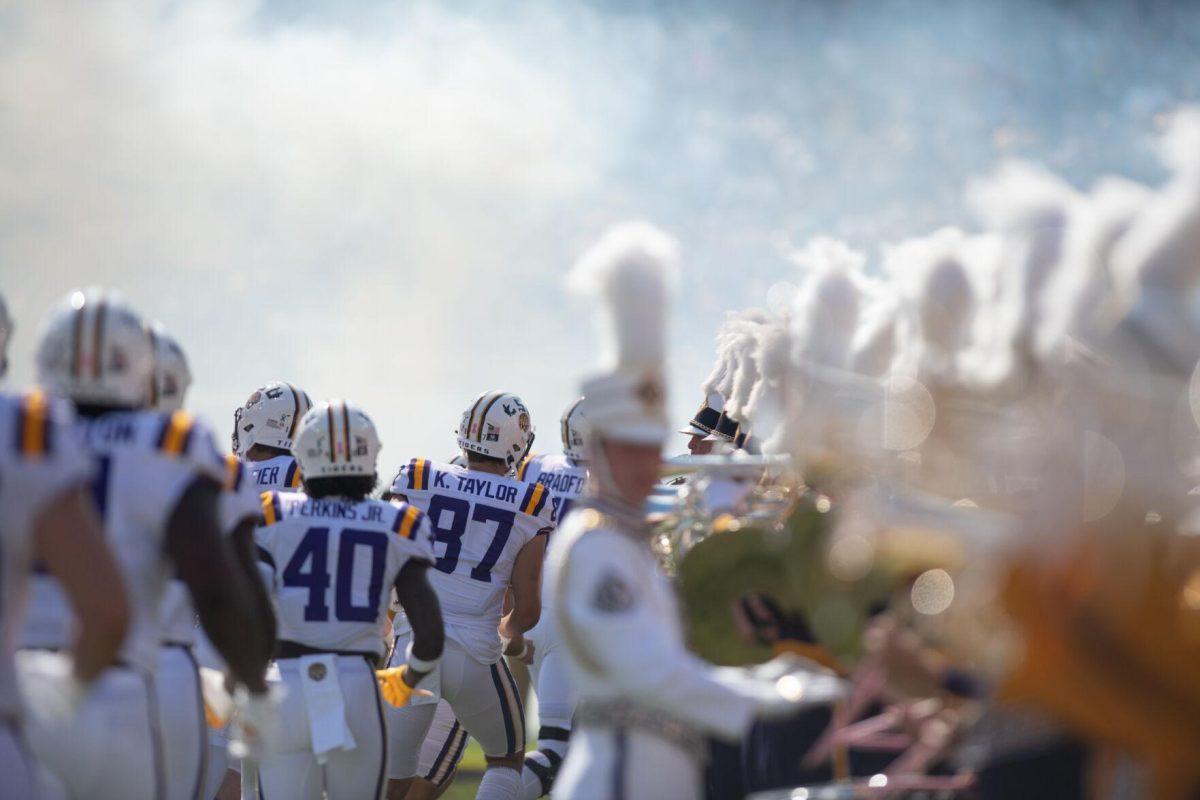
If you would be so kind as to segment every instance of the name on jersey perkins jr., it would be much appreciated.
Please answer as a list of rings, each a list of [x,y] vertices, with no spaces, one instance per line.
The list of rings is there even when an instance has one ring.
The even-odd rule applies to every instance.
[[[507,503],[514,504],[518,502],[518,490],[515,486],[503,484],[497,485],[491,480],[469,476],[455,475],[448,473],[434,470],[432,483],[434,487],[446,489],[455,488],[461,492],[469,493]],[[456,481],[457,485],[453,486],[451,481]]]
[[[290,515],[297,516],[319,518],[330,518],[356,520],[360,519],[365,522],[383,521],[382,515],[384,506],[375,503],[365,506],[365,515],[360,518],[356,504],[339,501],[308,499],[300,504],[296,504],[290,508]]]

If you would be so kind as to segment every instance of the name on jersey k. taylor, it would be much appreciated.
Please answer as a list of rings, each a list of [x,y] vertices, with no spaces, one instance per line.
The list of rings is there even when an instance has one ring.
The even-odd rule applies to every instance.
[[[502,484],[498,485],[492,480],[471,476],[459,476],[434,470],[433,483],[433,488],[454,489],[460,492],[473,494],[482,497],[516,505],[518,501],[518,490],[516,486]]]

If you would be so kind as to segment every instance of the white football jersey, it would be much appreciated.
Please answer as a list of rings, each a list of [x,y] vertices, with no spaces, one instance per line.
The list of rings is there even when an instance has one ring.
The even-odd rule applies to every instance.
[[[244,521],[249,519],[257,523],[261,521],[261,512],[258,492],[251,486],[246,466],[234,454],[226,454],[224,458],[225,480],[218,502],[218,519],[221,532],[228,536]],[[160,615],[162,643],[194,645],[196,641],[198,620],[186,585],[176,577],[172,576],[164,592]]]
[[[300,471],[296,459],[289,454],[282,454],[265,460],[244,462],[249,475],[249,485],[259,493],[266,491],[297,491],[302,488]]]
[[[312,499],[302,492],[264,492],[261,501],[265,524],[255,533],[260,557],[273,568],[271,591],[275,599],[278,618],[278,638],[324,650],[365,652],[383,656],[384,641],[379,634],[385,623],[390,591],[402,567],[411,559],[433,563],[432,534],[427,517],[411,505],[368,499],[356,502],[335,498]]]
[[[434,534],[435,570],[430,572],[430,582],[439,597],[446,633],[482,663],[495,663],[502,651],[497,627],[516,555],[534,536],[552,531],[550,492],[543,485],[416,458],[400,470],[391,489],[428,514]],[[407,633],[407,622],[401,613],[395,619],[396,634]]]
[[[20,395],[0,395],[0,521],[0,623],[0,718],[17,716],[19,701],[14,674],[11,648],[16,640],[33,547],[33,525],[48,504],[72,487],[90,481],[93,464],[79,443],[68,402],[50,399],[39,390]]]
[[[129,631],[119,654],[123,661],[154,672],[160,639],[160,609],[166,584],[173,571],[164,547],[168,522],[187,488],[201,476],[222,483],[226,468],[209,429],[185,412],[128,411],[110,413],[76,423],[97,467],[93,487],[95,500],[103,520],[106,537],[122,573],[130,600],[131,618]],[[31,605],[22,643],[25,647],[63,648],[70,644],[73,615],[59,585],[45,573],[35,575]]]
[[[582,496],[587,477],[587,466],[574,461],[563,454],[533,454],[526,458],[518,467],[517,476],[519,480],[542,483],[551,491],[551,511],[552,521],[557,525],[564,519],[572,504]]]

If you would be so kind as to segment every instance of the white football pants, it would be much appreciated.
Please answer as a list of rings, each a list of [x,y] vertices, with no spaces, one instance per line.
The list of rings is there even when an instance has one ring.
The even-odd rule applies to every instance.
[[[466,747],[468,736],[466,731],[457,720],[448,702],[442,700],[437,703],[436,711],[428,733],[422,743],[417,763],[417,775],[441,788],[445,785],[462,759]]]
[[[344,710],[344,718],[354,742],[353,749],[335,749],[326,753],[322,764],[314,753],[312,731],[313,720],[303,684],[299,659],[279,659],[276,663],[278,674],[271,682],[282,682],[286,691],[279,710],[281,741],[260,761],[259,772],[259,800],[377,800],[383,796],[386,778],[387,736],[383,707],[372,666],[361,656],[340,656],[335,659]]]
[[[447,639],[439,666],[417,686],[435,693],[433,698],[420,698],[417,703],[398,709],[387,705],[390,757],[389,777],[397,780],[418,775],[418,757],[433,722],[440,698],[448,702],[456,719],[480,744],[486,755],[501,756],[520,754],[525,746],[524,711],[516,685],[503,659],[494,664],[484,664],[475,660],[457,642]],[[408,637],[400,637],[392,657],[392,667],[403,663]]]
[[[534,657],[530,669],[538,703],[539,728],[537,750],[528,754],[525,760],[523,781],[525,798],[531,800],[548,793],[567,751],[574,706],[565,654],[558,646],[558,636],[553,614],[545,608],[537,625],[525,635],[534,646]]]
[[[38,790],[37,768],[32,758],[26,749],[14,721],[0,721],[0,776],[4,776],[0,783],[0,800],[22,800],[26,798],[37,798],[41,796]]]
[[[203,787],[208,746],[208,737],[197,665],[191,649],[181,645],[161,646],[155,679],[163,743],[163,751],[167,788],[166,800],[199,800]]]
[[[35,757],[61,780],[72,796],[94,800],[161,800],[166,794],[154,676],[138,668],[119,666],[106,669],[96,680],[74,715],[53,711],[72,669],[69,658],[61,654],[35,650],[17,652],[18,675],[29,712],[24,720],[26,739]]]

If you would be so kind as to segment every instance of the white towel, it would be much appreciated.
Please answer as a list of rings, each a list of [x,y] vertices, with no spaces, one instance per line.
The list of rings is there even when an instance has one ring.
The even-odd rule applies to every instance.
[[[337,669],[337,657],[330,654],[302,656],[298,664],[305,703],[308,711],[312,748],[319,762],[324,762],[326,754],[334,749],[351,750],[357,746],[345,716],[345,705]]]

